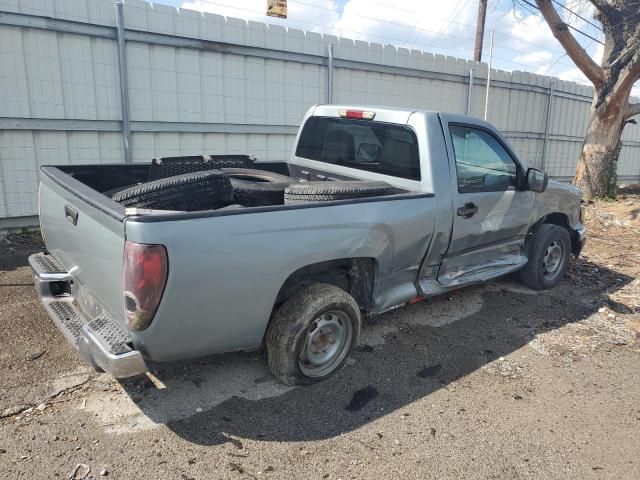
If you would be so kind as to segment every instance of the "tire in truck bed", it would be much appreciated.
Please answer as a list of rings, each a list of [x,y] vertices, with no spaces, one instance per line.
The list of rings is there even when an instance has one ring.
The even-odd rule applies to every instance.
[[[285,188],[298,181],[294,178],[268,171],[244,168],[223,168],[222,171],[226,174],[230,176],[236,202],[245,206],[257,206],[280,205],[284,204],[284,194]]]
[[[233,190],[229,177],[218,169],[200,172],[190,173],[164,178],[127,188],[114,194],[112,198],[126,207],[132,207],[156,209],[191,211],[213,209],[227,205],[233,202]]]
[[[314,182],[295,183],[286,188],[284,199],[286,204],[297,204],[362,198],[374,196],[388,195],[394,192],[394,188],[385,182],[377,181],[318,181]]]

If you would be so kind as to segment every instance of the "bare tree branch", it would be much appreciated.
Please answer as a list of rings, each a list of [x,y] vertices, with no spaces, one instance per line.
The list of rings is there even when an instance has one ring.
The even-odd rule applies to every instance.
[[[630,118],[636,115],[640,114],[640,103],[634,103],[628,105],[628,109],[627,118]]]
[[[584,49],[577,41],[569,31],[567,24],[561,18],[553,6],[551,0],[536,0],[539,9],[551,29],[554,36],[560,43],[568,55],[576,65],[594,85],[598,89],[602,86],[605,80],[605,74],[603,69],[594,62]],[[599,3],[607,3],[603,0],[600,0]]]
[[[631,62],[620,75],[617,82],[613,87],[607,103],[611,106],[617,104],[619,108],[623,109],[628,106],[628,100],[633,86],[640,78],[640,56],[636,55]],[[627,118],[636,114],[626,114]]]

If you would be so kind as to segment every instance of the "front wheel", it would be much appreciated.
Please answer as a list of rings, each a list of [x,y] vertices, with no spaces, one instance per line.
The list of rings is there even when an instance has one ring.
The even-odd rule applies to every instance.
[[[360,312],[357,303],[347,292],[333,285],[319,283],[315,283],[306,287],[287,300],[276,313],[267,331],[266,342],[268,357],[268,365],[272,373],[282,382],[289,385],[306,385],[324,380],[341,368],[353,347],[357,344],[360,330]]]
[[[536,290],[541,290],[553,288],[558,284],[566,272],[571,251],[571,239],[568,231],[562,227],[550,224],[542,224],[528,244],[528,262],[520,271],[520,277],[523,283]]]

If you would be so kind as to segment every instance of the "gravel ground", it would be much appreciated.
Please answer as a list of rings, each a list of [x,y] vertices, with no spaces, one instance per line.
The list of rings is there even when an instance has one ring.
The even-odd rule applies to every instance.
[[[154,374],[122,382],[89,371],[55,328],[37,301],[26,262],[27,254],[42,248],[36,236],[13,236],[0,241],[0,327],[3,331],[0,357],[0,479],[102,478],[224,479],[477,478],[640,478],[640,244],[640,198],[630,194],[616,202],[602,202],[588,207],[589,242],[583,258],[573,263],[565,281],[554,291],[538,293],[521,286],[514,277],[467,289],[381,315],[364,328],[361,347],[350,357],[349,365],[329,381],[306,388],[284,387],[266,370],[264,353],[227,355],[154,367]]]

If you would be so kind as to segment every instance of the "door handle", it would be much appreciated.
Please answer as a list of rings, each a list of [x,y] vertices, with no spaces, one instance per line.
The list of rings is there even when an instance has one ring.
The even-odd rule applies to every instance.
[[[462,217],[466,219],[470,218],[475,214],[478,212],[478,206],[476,205],[472,202],[468,202],[463,206],[458,208],[457,211],[457,215]]]
[[[78,217],[78,211],[69,205],[65,205],[64,210],[65,214],[65,218],[74,225],[77,225]]]

